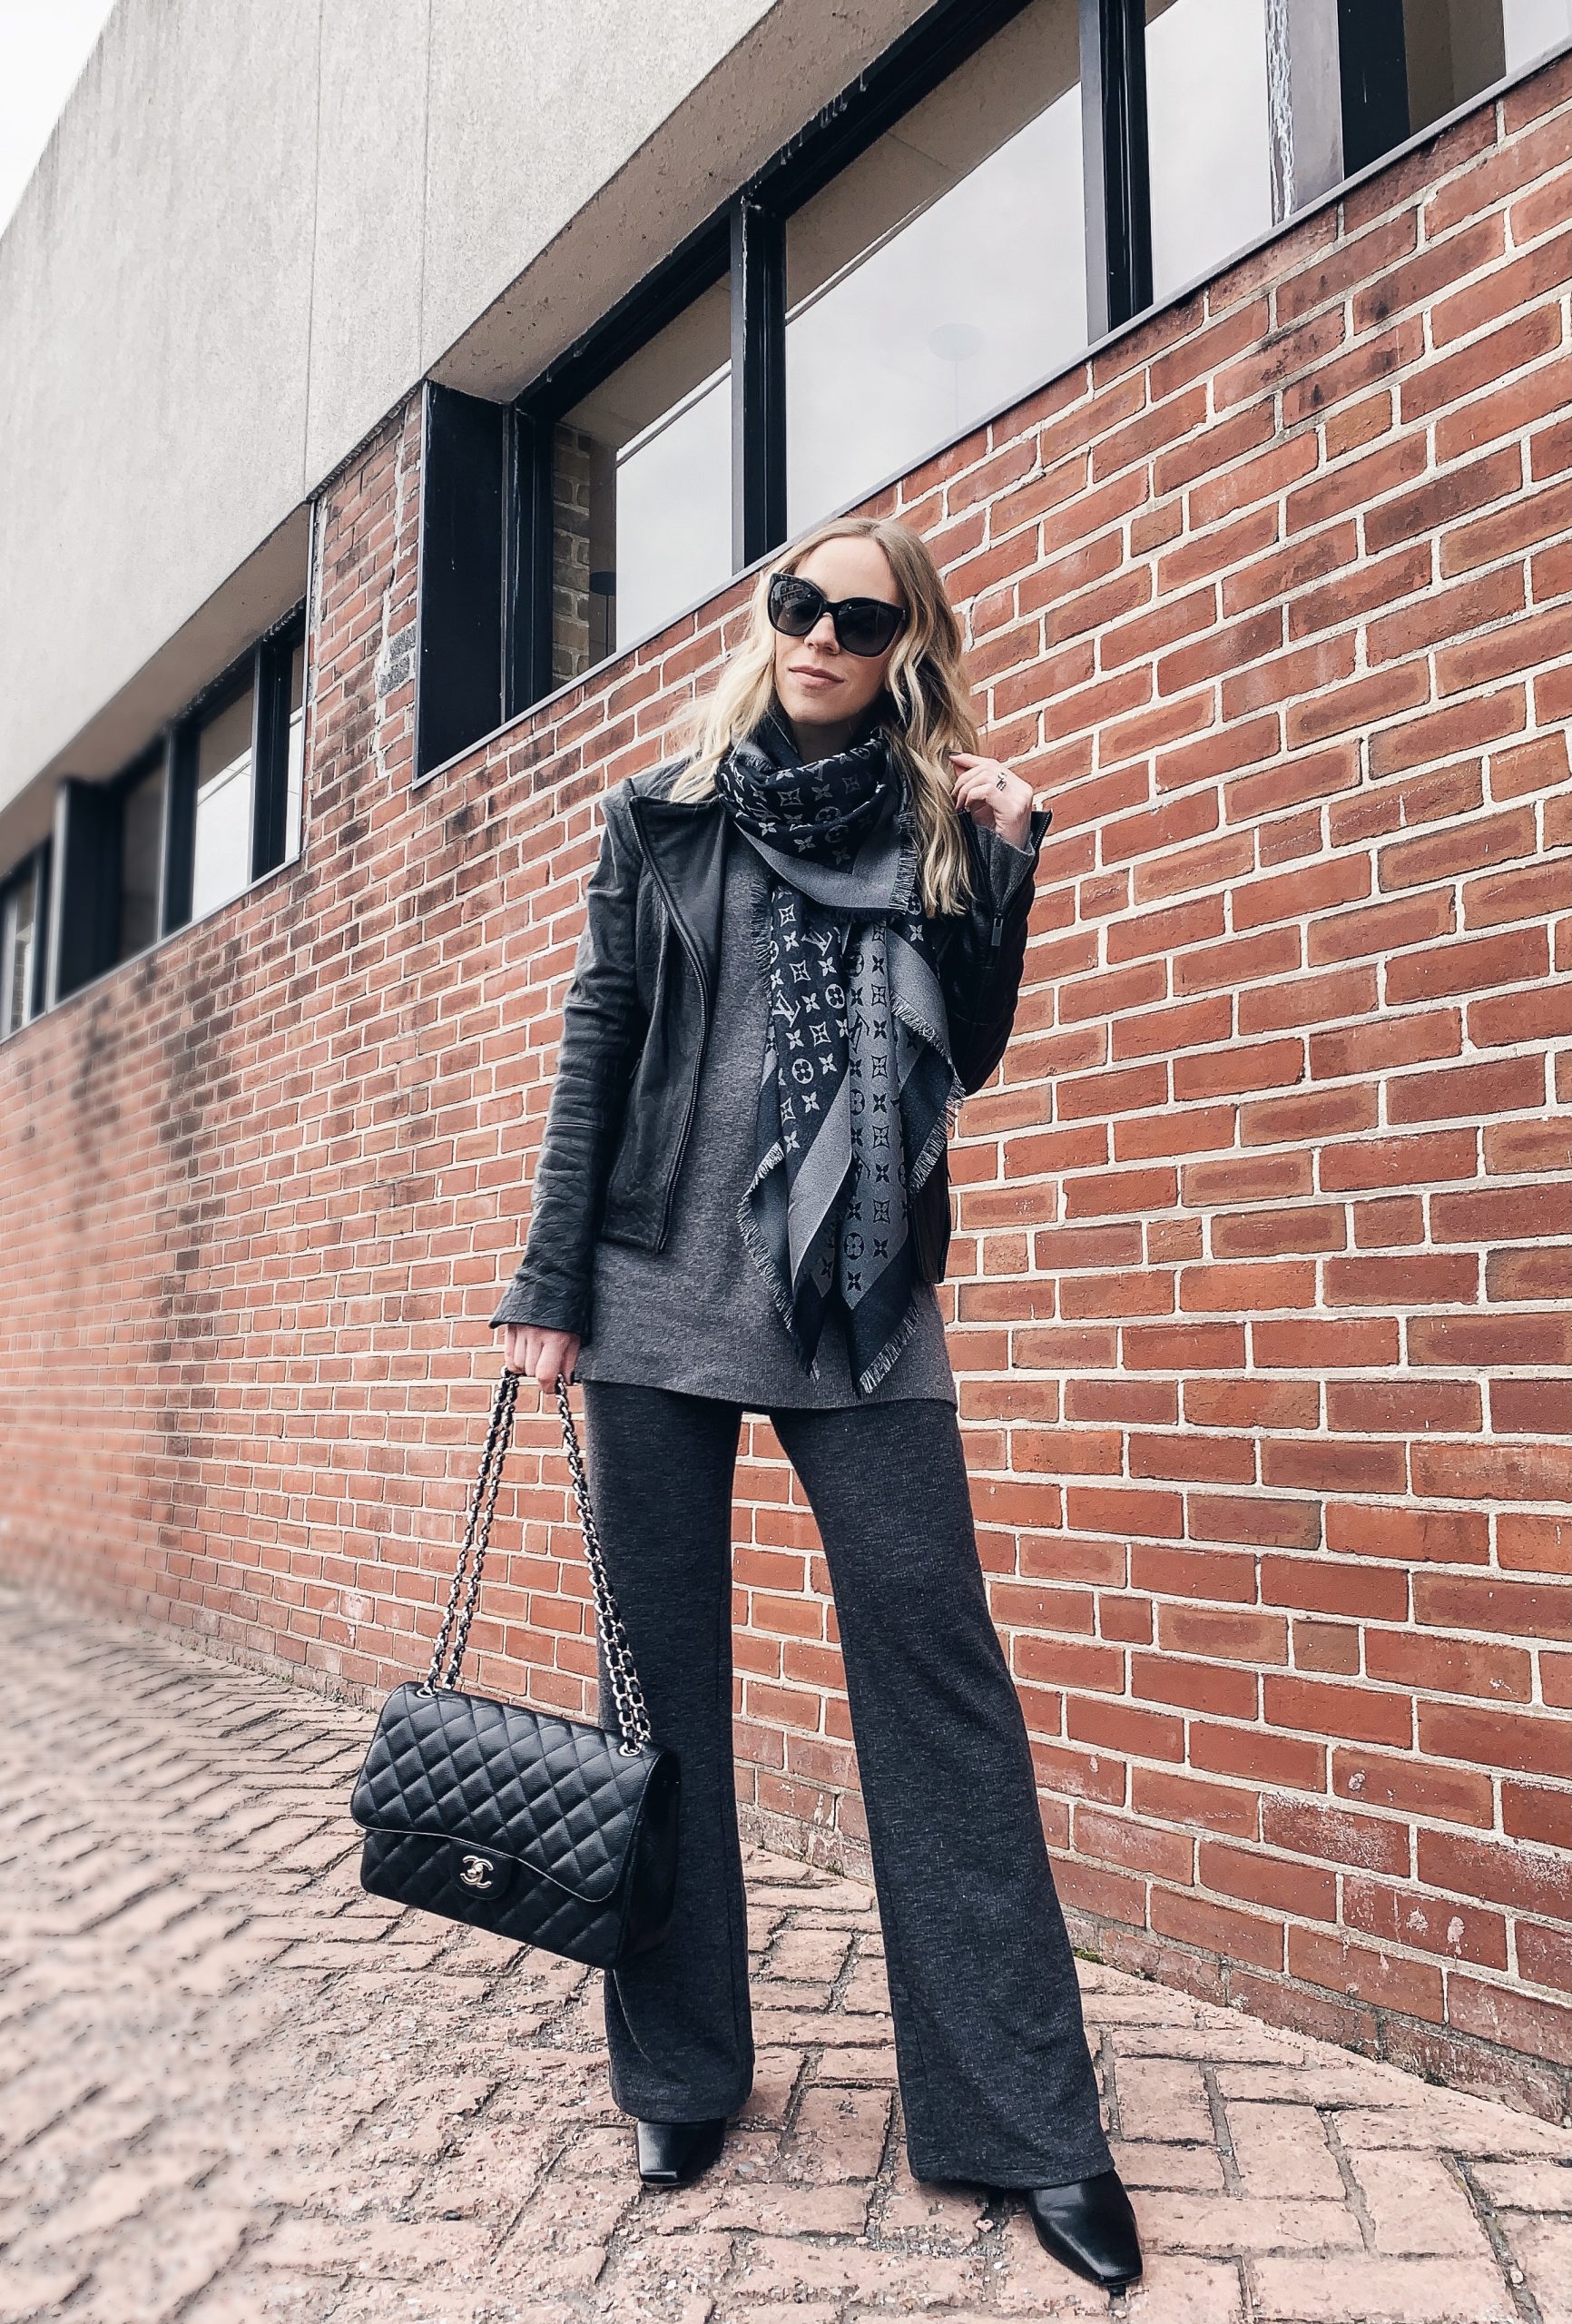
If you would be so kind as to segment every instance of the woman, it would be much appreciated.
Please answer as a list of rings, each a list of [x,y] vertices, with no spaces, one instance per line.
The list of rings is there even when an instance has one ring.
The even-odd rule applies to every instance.
[[[1102,2129],[1071,1955],[1044,1846],[1026,1724],[986,1602],[938,1293],[950,1232],[946,1150],[959,1099],[992,1075],[1013,1025],[1036,862],[1047,820],[1024,780],[976,751],[957,618],[923,540],[896,520],[847,517],[816,527],[758,578],[747,632],[694,716],[690,756],[613,786],[572,980],[523,1260],[496,1312],[506,1365],[540,1384],[581,1380],[598,1528],[657,1738],[680,1754],[683,1791],[676,1915],[666,1943],[604,1977],[604,2009],[613,2096],[636,2121],[641,2177],[681,2185],[712,2162],[752,2085],[753,2053],[732,1740],[731,1522],[733,1467],[743,1411],[767,1413],[813,1508],[834,1592],[885,1946],[908,2152],[914,2176],[1021,2190],[1045,2247],[1089,2280],[1116,2289],[1142,2271],[1135,2219]]]

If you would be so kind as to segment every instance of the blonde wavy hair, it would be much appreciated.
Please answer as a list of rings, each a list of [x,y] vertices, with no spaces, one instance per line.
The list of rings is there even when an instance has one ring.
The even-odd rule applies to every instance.
[[[679,747],[693,753],[670,789],[672,797],[695,803],[713,795],[715,770],[729,746],[753,730],[774,702],[775,634],[767,617],[770,573],[795,570],[818,545],[836,537],[870,538],[884,551],[910,617],[897,639],[869,728],[887,727],[909,779],[919,846],[919,884],[923,911],[929,917],[958,911],[971,890],[969,863],[945,752],[978,752],[978,729],[970,709],[961,628],[927,543],[905,523],[889,517],[843,517],[820,523],[781,551],[754,579],[746,629],[712,690],[699,697],[682,724]]]

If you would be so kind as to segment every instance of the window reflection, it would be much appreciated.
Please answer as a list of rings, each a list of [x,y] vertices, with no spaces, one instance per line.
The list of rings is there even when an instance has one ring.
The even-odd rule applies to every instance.
[[[1419,131],[1504,74],[1503,8],[1476,0],[1403,0],[1402,16],[1410,133]]]
[[[290,658],[287,747],[287,797],[285,861],[291,860],[299,853],[301,841],[303,798],[304,709],[305,648],[303,640],[296,644]]]
[[[35,949],[38,925],[37,872],[32,865],[0,898],[0,1038],[28,1022],[34,989]]]
[[[1503,7],[1505,70],[1516,73],[1549,52],[1572,43],[1572,0],[1506,0]]]
[[[1159,301],[1272,226],[1274,218],[1268,82],[1267,0],[1146,0],[1146,44],[1154,296]]]
[[[192,911],[194,919],[239,893],[250,882],[251,850],[253,689],[249,685],[242,695],[201,728],[197,749],[194,864]]]
[[[1073,0],[1036,0],[787,221],[788,530],[793,535],[1025,391],[1086,343],[1077,10]]]
[[[166,771],[162,761],[125,790],[122,812],[121,874],[117,958],[124,959],[157,939]]]
[[[1402,28],[1410,133],[1417,133],[1511,72],[1519,71],[1544,54],[1572,40],[1572,0],[1402,0]]]
[[[1327,0],[1145,0],[1147,105],[1154,300],[1162,301],[1401,143],[1548,51],[1572,40],[1572,0],[1365,0],[1356,8]]]
[[[722,584],[732,572],[730,297],[727,278],[711,287],[562,417],[553,438],[552,678],[561,684],[660,625]]]

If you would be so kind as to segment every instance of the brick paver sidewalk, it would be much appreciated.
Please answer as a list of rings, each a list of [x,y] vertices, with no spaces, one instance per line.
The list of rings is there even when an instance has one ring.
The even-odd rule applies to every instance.
[[[678,2194],[643,2193],[604,2070],[598,1973],[386,1906],[360,1892],[346,1802],[370,1717],[143,1632],[0,1595],[0,1641],[9,1676],[0,1845],[0,2318],[195,2324],[565,2324],[579,2318],[614,2324],[847,2324],[921,2311],[953,2324],[986,2318],[1109,2315],[1109,2305],[1046,2260],[1014,2203],[915,2186],[904,2167],[877,1917],[869,1887],[754,1850],[749,1859],[760,2068],[754,2097],[717,2171]],[[1144,2289],[1114,2310],[1138,2324],[1233,2324],[1233,2319],[1563,2324],[1572,2318],[1572,2134],[1088,1964],[1087,2010],[1120,2162],[1141,2214],[1150,2262]]]

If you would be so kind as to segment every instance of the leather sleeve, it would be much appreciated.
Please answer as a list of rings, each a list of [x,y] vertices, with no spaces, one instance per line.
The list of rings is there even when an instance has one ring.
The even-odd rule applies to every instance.
[[[605,1187],[645,1027],[635,967],[635,925],[640,853],[618,783],[604,795],[601,851],[585,891],[586,915],[563,1008],[563,1027],[555,1076],[534,1177],[530,1221],[522,1259],[489,1324],[523,1324],[590,1337],[593,1263]]]
[[[1013,1027],[1023,970],[1037,864],[1052,809],[1033,809],[1025,846],[1018,849],[963,816],[969,835],[976,892],[968,899],[942,958],[941,973],[954,1062],[968,1095],[989,1080],[1004,1053]]]

